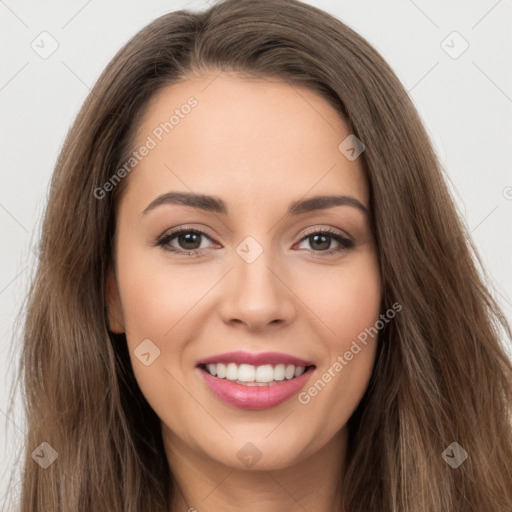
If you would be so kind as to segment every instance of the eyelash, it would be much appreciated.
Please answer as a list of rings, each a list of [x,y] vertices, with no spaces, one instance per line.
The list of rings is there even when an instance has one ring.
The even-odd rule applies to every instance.
[[[158,238],[155,244],[167,251],[184,255],[191,257],[195,257],[200,256],[204,249],[182,250],[166,247],[169,242],[180,235],[192,233],[203,236],[211,240],[211,238],[205,233],[196,229],[190,228],[181,228],[175,231],[172,231]],[[300,241],[301,243],[314,235],[326,235],[340,243],[341,247],[324,251],[308,250],[315,257],[320,257],[333,255],[342,251],[353,248],[355,245],[353,241],[348,238],[343,236],[337,232],[329,229],[323,229],[325,230],[312,231],[306,234]]]

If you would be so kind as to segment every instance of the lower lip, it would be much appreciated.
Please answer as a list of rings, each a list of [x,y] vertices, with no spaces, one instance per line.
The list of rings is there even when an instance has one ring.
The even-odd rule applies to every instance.
[[[198,368],[205,382],[211,391],[221,400],[228,404],[241,409],[267,409],[281,404],[300,391],[313,372],[316,367],[311,367],[300,376],[289,380],[284,380],[271,386],[246,386],[226,379],[222,379],[212,376],[204,369]]]

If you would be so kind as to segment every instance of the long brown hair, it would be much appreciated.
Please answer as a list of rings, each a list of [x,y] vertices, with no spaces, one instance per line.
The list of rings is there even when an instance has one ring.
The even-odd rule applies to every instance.
[[[276,78],[316,91],[338,110],[367,149],[361,156],[370,190],[372,221],[383,282],[382,311],[398,301],[403,309],[380,333],[376,364],[366,393],[349,422],[349,451],[340,509],[349,512],[482,512],[512,511],[512,366],[499,339],[512,339],[511,330],[480,275],[481,264],[445,184],[443,172],[411,100],[390,67],[368,43],[339,20],[318,9],[295,0],[225,0],[202,12],[176,11],[160,17],[135,35],[108,65],[85,102],[65,142],[55,168],[42,230],[40,261],[28,297],[21,365],[27,417],[27,429],[20,511],[103,511],[115,512],[170,511],[173,482],[164,453],[159,420],[142,395],[132,371],[124,337],[108,331],[105,297],[106,270],[114,257],[115,209],[129,176],[99,200],[94,192],[111,178],[133,148],[137,124],[150,98],[163,87],[187,78],[192,71],[215,69]],[[44,470],[30,454],[44,441],[59,453],[56,461]],[[442,452],[456,441],[469,456],[456,470],[445,462]]]

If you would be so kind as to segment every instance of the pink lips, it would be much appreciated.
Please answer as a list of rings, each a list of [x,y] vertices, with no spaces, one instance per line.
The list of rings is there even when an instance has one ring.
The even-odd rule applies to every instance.
[[[224,363],[249,364],[256,366],[268,364],[274,365],[281,364],[299,366],[310,366],[314,363],[283,353],[267,352],[256,354],[243,351],[237,351],[217,355],[197,361],[197,365],[209,364]]]
[[[315,368],[311,362],[286,354],[269,352],[258,354],[254,354],[247,352],[239,351],[218,355],[198,361],[198,370],[209,388],[219,399],[232,406],[243,409],[264,409],[273,407],[282,403],[298,392],[305,384],[313,372]],[[256,366],[267,364],[275,365],[280,364],[309,367],[303,374],[295,378],[281,381],[276,384],[264,386],[248,386],[224,379],[214,377],[201,367],[202,365],[220,363],[232,363],[239,364],[250,364]]]

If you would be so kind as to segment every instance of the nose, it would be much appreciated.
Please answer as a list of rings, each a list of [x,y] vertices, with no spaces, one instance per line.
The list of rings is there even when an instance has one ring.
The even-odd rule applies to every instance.
[[[226,284],[226,290],[221,308],[221,315],[225,323],[244,325],[251,331],[263,331],[271,325],[282,327],[291,323],[295,317],[296,309],[294,300],[296,296],[287,281],[286,273],[268,255],[269,251],[264,251],[256,260],[249,263],[234,253],[234,267],[227,277]]]

